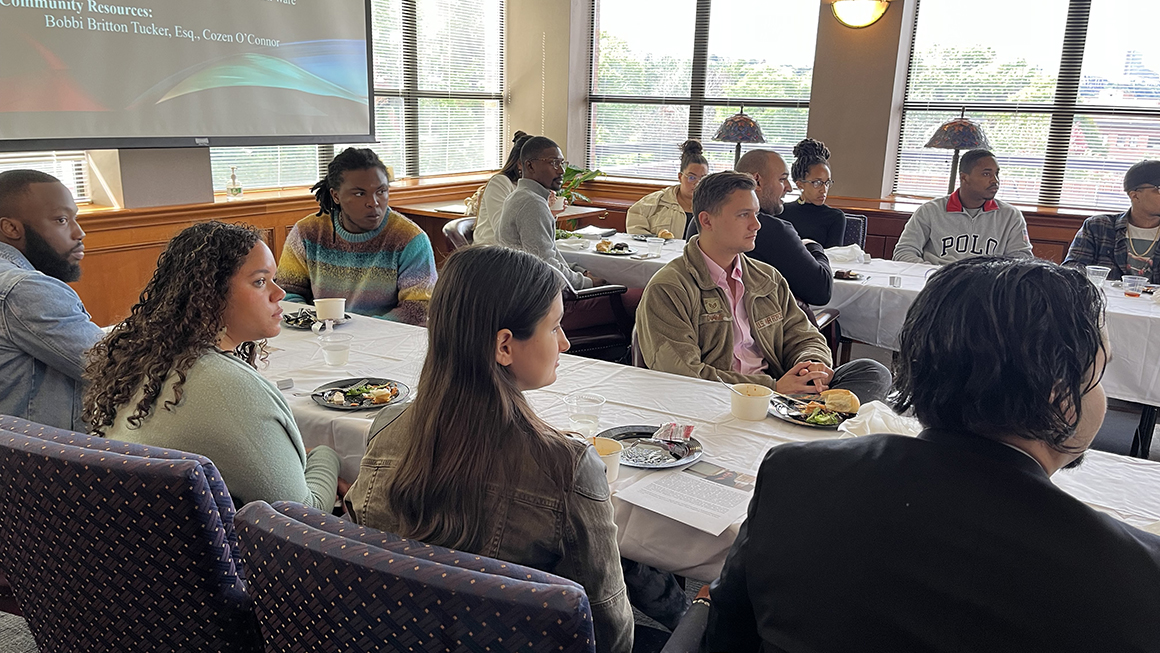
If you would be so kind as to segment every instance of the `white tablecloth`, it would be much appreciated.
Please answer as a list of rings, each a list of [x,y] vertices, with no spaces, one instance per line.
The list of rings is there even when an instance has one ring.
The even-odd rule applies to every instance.
[[[831,300],[827,307],[837,308],[841,314],[839,319],[844,336],[894,351],[898,351],[898,338],[908,309],[925,284],[926,276],[936,270],[937,266],[876,259],[867,264],[834,264],[834,269],[849,269],[869,276],[863,281],[835,281]],[[1102,381],[1106,393],[1113,398],[1160,406],[1160,305],[1155,304],[1148,295],[1129,299],[1109,282],[1103,287],[1108,303],[1106,314],[1108,337],[1113,355]],[[889,276],[900,276],[901,288],[889,287]]]
[[[630,288],[644,288],[655,273],[670,261],[681,256],[685,245],[685,240],[673,239],[668,241],[663,245],[661,257],[654,259],[636,260],[626,256],[616,256],[596,253],[592,248],[599,240],[587,239],[588,246],[585,250],[573,251],[562,248],[560,250],[565,259],[572,264],[578,264],[587,270],[594,276],[602,278],[610,283],[624,285]],[[614,242],[626,242],[639,254],[648,253],[647,242],[633,240],[628,234],[619,233],[608,239]]]
[[[548,422],[563,429],[569,425],[562,397],[577,390],[596,390],[608,399],[600,419],[602,428],[633,424],[655,424],[674,420],[696,424],[695,436],[704,444],[705,458],[737,471],[755,473],[766,450],[779,443],[833,438],[837,432],[796,426],[771,418],[758,422],[740,421],[730,415],[728,392],[717,383],[564,355],[554,385],[527,394],[530,404]],[[270,379],[293,378],[295,387],[285,392],[307,446],[326,444],[336,448],[343,462],[342,475],[350,481],[355,478],[375,411],[343,412],[316,406],[308,393],[320,384],[345,378],[375,376],[396,379],[415,387],[425,354],[426,330],[359,316],[337,329],[356,336],[348,366],[326,367],[312,333],[286,329],[270,343],[272,350],[264,374]],[[613,497],[620,549],[623,556],[700,580],[716,578],[738,530],[739,523],[715,537]],[[1056,474],[1057,483],[1078,498],[1108,511],[1139,527],[1160,521],[1160,464],[1091,451],[1088,464],[1078,470]],[[649,472],[622,466],[613,490],[626,487]],[[297,305],[283,304],[293,311]]]

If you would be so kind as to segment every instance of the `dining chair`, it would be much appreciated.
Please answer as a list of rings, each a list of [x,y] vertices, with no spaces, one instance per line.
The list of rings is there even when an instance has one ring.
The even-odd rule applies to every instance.
[[[18,604],[41,651],[120,650],[260,651],[261,643],[232,527],[233,503],[215,467],[208,459],[188,453],[114,441],[52,428],[5,416],[0,418],[0,488],[6,508],[0,516],[0,569],[11,583]]]
[[[450,220],[442,228],[444,237],[447,243],[449,253],[461,247],[464,247],[473,243],[473,234],[476,221],[476,217],[467,217]]]
[[[853,244],[857,244],[861,249],[865,250],[867,231],[867,218],[863,215],[845,213],[845,227],[842,245],[845,246]]]
[[[568,329],[566,334],[570,343],[569,353],[585,357],[624,363],[630,361],[631,335],[633,328],[633,321],[624,306],[622,297],[628,290],[626,286],[611,284],[578,290],[573,289],[569,284],[565,284],[562,290],[565,314],[578,309],[579,302],[586,299],[607,298],[614,318],[613,322],[577,329]]]
[[[572,581],[519,566],[426,545],[410,549],[419,555],[409,555],[400,549],[414,545],[394,536],[357,526],[312,510],[304,514],[307,523],[285,513],[297,511],[282,505],[281,511],[259,500],[246,505],[237,515],[237,525],[253,591],[257,616],[268,649],[292,653],[335,650],[433,652],[543,650],[592,653],[595,649],[590,606],[582,587]]]

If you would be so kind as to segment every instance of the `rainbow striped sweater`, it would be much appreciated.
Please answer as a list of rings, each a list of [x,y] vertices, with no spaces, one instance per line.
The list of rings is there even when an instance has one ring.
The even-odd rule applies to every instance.
[[[422,326],[426,326],[428,305],[437,275],[432,248],[428,237],[416,224],[391,209],[377,230],[359,234],[351,233],[343,228],[337,212],[329,216],[310,215],[296,223],[287,238],[279,261],[276,281],[287,293],[286,300],[312,304],[314,298],[345,297],[347,310],[354,313]]]

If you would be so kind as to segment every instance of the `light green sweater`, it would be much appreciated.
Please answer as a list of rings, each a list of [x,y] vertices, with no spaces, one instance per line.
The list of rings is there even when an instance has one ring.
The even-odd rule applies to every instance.
[[[139,387],[131,402],[121,407],[112,426],[104,433],[107,438],[197,453],[210,458],[221,473],[231,494],[243,502],[262,500],[269,502],[283,500],[294,501],[329,512],[334,504],[340,460],[331,448],[319,445],[306,454],[300,434],[286,400],[275,386],[239,358],[214,351],[201,356],[187,371],[181,402],[167,411],[163,402],[174,400],[173,385],[178,377],[171,372],[154,407],[138,428],[130,427],[127,420],[144,394]]]

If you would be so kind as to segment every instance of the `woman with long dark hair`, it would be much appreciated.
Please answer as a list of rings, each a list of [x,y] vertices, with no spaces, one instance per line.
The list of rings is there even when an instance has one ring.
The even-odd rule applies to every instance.
[[[495,230],[505,200],[513,192],[521,174],[519,162],[522,147],[532,136],[522,131],[516,131],[513,137],[513,146],[502,169],[489,179],[482,192],[473,233],[473,242],[477,244],[496,244]]]
[[[522,393],[554,383],[560,354],[570,346],[561,328],[563,278],[548,265],[529,253],[493,246],[474,246],[455,251],[447,260],[431,300],[428,325],[428,349],[413,405],[372,439],[347,499],[357,522],[427,542],[523,564],[571,578],[584,586],[592,607],[598,651],[631,651],[633,622],[624,583],[604,466],[588,443],[566,436],[537,417]]]
[[[829,164],[830,152],[822,141],[806,138],[793,147],[795,160],[791,168],[791,176],[800,191],[799,200],[785,204],[783,211],[778,217],[791,223],[801,238],[814,240],[826,248],[842,246],[845,229],[845,214],[840,210],[825,204],[832,182]]]
[[[306,452],[291,411],[282,394],[256,371],[255,365],[264,354],[264,340],[279,334],[282,311],[278,302],[286,295],[274,282],[274,257],[255,229],[213,221],[190,226],[172,239],[159,258],[157,269],[129,316],[91,350],[85,377],[90,383],[84,401],[84,416],[97,436],[202,454],[215,462],[236,502],[291,500],[329,511],[334,506],[340,460],[334,451],[322,445]]]
[[[708,163],[702,145],[699,141],[690,139],[678,146],[681,153],[677,184],[644,196],[629,208],[626,217],[626,231],[631,234],[647,234],[656,235],[663,230],[667,230],[676,238],[684,237],[687,223],[692,220],[692,195],[697,185],[709,172]]]

